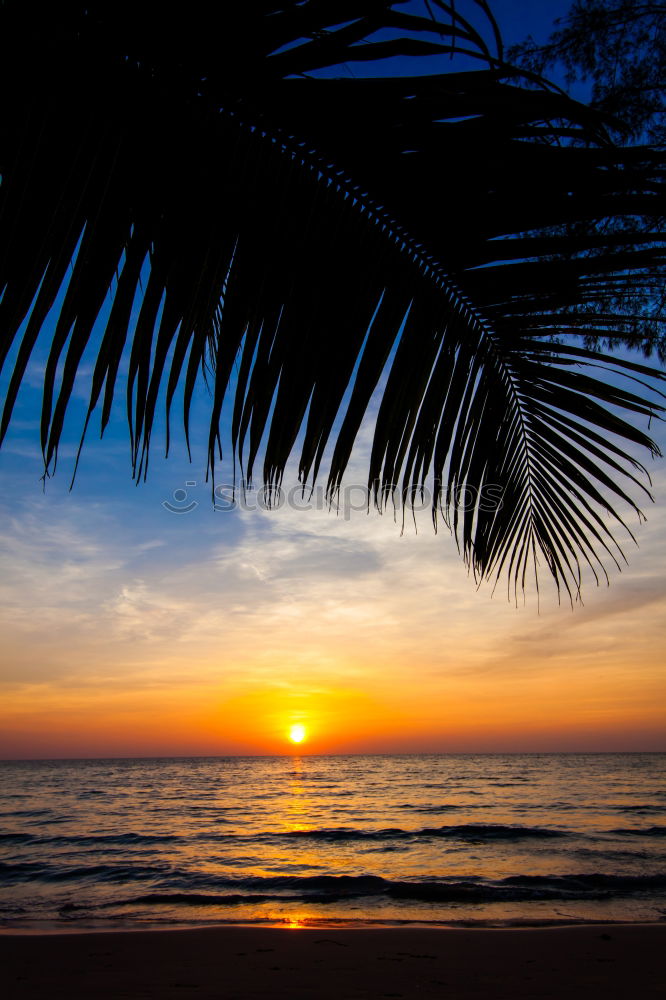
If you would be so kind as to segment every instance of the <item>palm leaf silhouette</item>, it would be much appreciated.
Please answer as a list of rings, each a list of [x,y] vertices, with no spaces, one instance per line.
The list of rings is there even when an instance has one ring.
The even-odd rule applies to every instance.
[[[100,315],[103,319],[86,425],[99,407],[102,432],[109,420],[123,352],[128,351],[127,406],[135,476],[145,475],[157,407],[166,399],[166,425],[178,387],[184,387],[184,428],[201,366],[207,367],[212,399],[208,448],[211,471],[221,450],[220,421],[224,396],[233,391],[232,447],[249,482],[263,441],[263,480],[270,492],[280,484],[287,460],[301,435],[299,474],[304,484],[317,478],[327,447],[332,449],[326,489],[335,497],[371,397],[388,367],[375,429],[368,481],[378,506],[415,494],[433,482],[433,516],[444,514],[477,578],[505,576],[517,591],[541,561],[571,597],[579,593],[583,563],[598,575],[623,556],[606,522],[620,501],[639,511],[628,487],[643,489],[644,468],[625,450],[627,441],[658,453],[656,445],[620,413],[653,416],[663,409],[649,396],[663,373],[584,349],[571,335],[612,333],[623,317],[611,304],[620,292],[654,288],[663,278],[664,234],[654,222],[664,210],[664,160],[654,149],[619,149],[608,140],[600,117],[546,85],[536,89],[502,61],[501,42],[486,2],[472,1],[467,19],[451,4],[430,0],[419,14],[391,0],[247,0],[241,5],[188,5],[186,20],[155,5],[101,2],[46,5],[5,0],[1,5],[3,91],[14,96],[3,117],[0,289],[1,361],[15,354],[0,430],[4,438],[37,336],[64,287],[44,377],[41,436],[46,471],[52,470],[80,361]],[[479,58],[482,69],[444,74],[347,78],[339,67],[402,57],[417,61],[454,52]],[[492,485],[503,500],[487,508],[481,498]],[[603,223],[624,219],[623,233]],[[489,30],[475,28],[475,10]]]

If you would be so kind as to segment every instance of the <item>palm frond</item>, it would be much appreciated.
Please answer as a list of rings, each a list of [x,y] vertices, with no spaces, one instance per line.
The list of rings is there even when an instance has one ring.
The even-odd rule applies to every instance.
[[[233,390],[232,448],[250,480],[263,442],[263,479],[269,490],[277,486],[300,434],[302,481],[317,477],[330,444],[329,496],[338,489],[374,389],[389,364],[370,460],[369,482],[381,507],[397,487],[408,498],[434,479],[434,508],[451,521],[468,562],[479,577],[505,574],[518,590],[532,561],[543,560],[560,588],[577,595],[584,562],[603,575],[603,558],[622,559],[604,516],[621,517],[607,496],[638,509],[629,491],[643,471],[621,442],[658,448],[617,411],[649,417],[663,410],[649,394],[663,374],[577,347],[564,335],[610,331],[618,320],[612,310],[591,308],[619,283],[641,289],[664,278],[664,228],[643,224],[664,214],[664,159],[650,149],[619,149],[607,140],[602,118],[551,89],[526,89],[502,58],[491,19],[492,46],[455,5],[434,1],[421,18],[386,0],[245,3],[232,11],[194,5],[183,25],[150,4],[138,8],[102,2],[45,6],[5,1],[1,6],[3,91],[20,95],[2,116],[0,361],[4,363],[19,336],[0,429],[4,438],[37,336],[64,287],[44,379],[41,436],[46,470],[53,468],[77,372],[99,318],[104,320],[85,425],[100,406],[102,431],[109,421],[122,354],[129,351],[127,402],[134,474],[144,476],[158,404],[165,390],[167,427],[177,388],[183,383],[185,433],[194,389],[205,358],[212,358],[209,464],[217,462],[223,400]],[[416,58],[472,51],[488,68],[442,75],[319,79],[314,71],[397,56]],[[602,224],[608,218],[627,220],[622,240]],[[480,498],[493,485],[503,501],[486,510]],[[640,390],[615,388],[619,374],[641,381]],[[477,499],[460,511],[459,496],[466,491]],[[102,310],[111,288],[115,290],[108,317]],[[486,3],[469,6],[489,18]]]

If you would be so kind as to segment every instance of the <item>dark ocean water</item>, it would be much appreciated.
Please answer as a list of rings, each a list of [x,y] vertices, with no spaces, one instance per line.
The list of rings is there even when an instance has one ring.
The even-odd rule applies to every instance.
[[[387,756],[140,759],[0,762],[0,927],[41,927],[46,921],[76,927],[238,921],[282,921],[293,924],[338,920],[500,923],[666,919],[666,754],[523,754]]]

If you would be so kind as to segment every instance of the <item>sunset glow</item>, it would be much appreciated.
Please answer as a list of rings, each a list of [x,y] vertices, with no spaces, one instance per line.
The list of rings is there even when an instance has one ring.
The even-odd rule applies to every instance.
[[[189,756],[661,750],[666,748],[666,582],[666,469],[656,461],[650,468],[657,505],[647,509],[647,524],[628,520],[640,547],[626,543],[628,565],[605,586],[584,583],[584,604],[571,609],[544,585],[540,607],[533,592],[516,608],[501,587],[475,587],[448,532],[433,533],[429,510],[419,515],[419,530],[365,510],[343,517],[327,510],[293,507],[216,510],[188,462],[156,463],[140,491],[126,473],[123,451],[91,439],[73,492],[65,469],[41,488],[42,465],[29,420],[37,401],[27,392],[21,413],[27,429],[13,432],[0,455],[0,469],[7,479],[0,534],[0,625],[2,629],[0,758]],[[183,483],[195,508],[177,515],[162,504]],[[368,441],[359,442],[359,466],[367,461]],[[652,430],[666,452],[664,425]],[[85,476],[88,461],[98,475]]]
[[[289,734],[289,738],[294,744],[299,744],[305,741],[307,735],[305,727],[301,724],[295,724],[290,727]]]

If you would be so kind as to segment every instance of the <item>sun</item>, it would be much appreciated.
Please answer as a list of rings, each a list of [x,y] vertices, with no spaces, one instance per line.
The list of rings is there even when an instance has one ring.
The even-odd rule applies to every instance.
[[[295,724],[290,727],[288,736],[289,736],[290,741],[296,744],[300,744],[306,740],[307,734],[306,728],[301,724]]]

